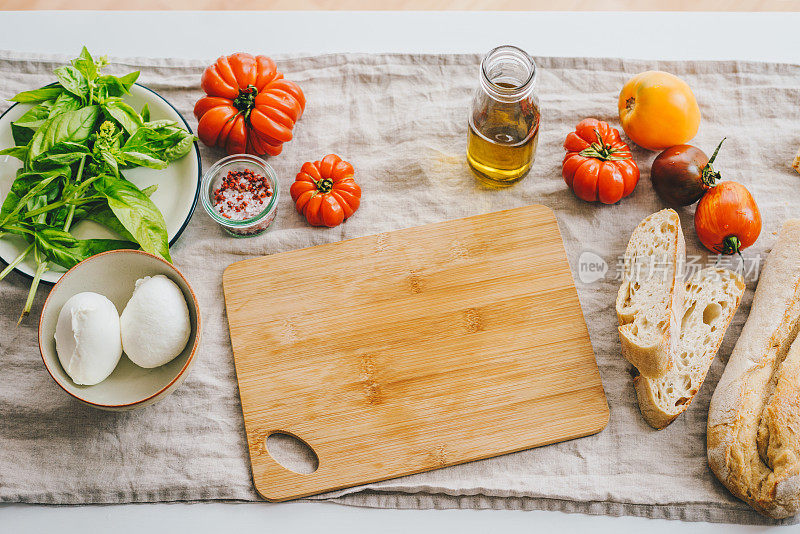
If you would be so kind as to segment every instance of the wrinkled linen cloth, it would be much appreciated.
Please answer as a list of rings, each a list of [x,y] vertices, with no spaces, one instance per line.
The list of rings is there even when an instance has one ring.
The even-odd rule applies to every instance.
[[[536,203],[552,207],[558,219],[610,407],[610,423],[601,433],[585,438],[314,497],[368,507],[537,509],[703,521],[754,523],[768,522],[735,498],[716,480],[707,465],[705,443],[708,402],[749,310],[760,264],[785,218],[800,216],[800,177],[789,167],[800,139],[800,66],[743,62],[668,62],[578,58],[536,58],[542,118],[538,154],[529,176],[511,188],[496,191],[478,185],[465,164],[467,120],[471,98],[478,83],[479,55],[337,55],[279,58],[279,68],[306,91],[307,110],[281,155],[271,159],[282,187],[278,218],[269,233],[250,239],[231,239],[198,207],[186,231],[172,249],[174,262],[195,288],[204,319],[203,342],[190,376],[174,394],[153,406],[128,413],[109,413],[86,407],[65,394],[45,372],[37,348],[37,319],[49,287],[40,288],[30,317],[21,327],[15,325],[30,279],[13,272],[0,288],[0,501],[62,504],[213,500],[259,500],[253,486],[222,293],[222,270],[237,260]],[[710,154],[721,138],[727,137],[716,163],[724,177],[745,183],[760,204],[764,227],[759,241],[744,254],[748,291],[702,388],[687,411],[665,430],[655,431],[644,422],[638,410],[627,363],[621,358],[614,309],[621,257],[631,232],[641,219],[663,207],[650,185],[649,168],[655,154],[632,146],[643,175],[634,193],[614,206],[594,205],[578,200],[566,187],[560,175],[564,136],[584,117],[595,117],[617,126],[617,94],[629,75],[649,69],[667,70],[684,78],[695,91],[704,118],[694,143]],[[334,152],[354,163],[363,192],[362,206],[350,221],[334,229],[310,228],[294,209],[287,189],[303,161],[316,159]],[[204,62],[168,59],[113,59],[109,71],[119,74],[140,69],[139,82],[165,96],[195,128],[192,111]],[[73,56],[44,57],[0,52],[0,111],[8,108],[7,97],[52,81],[52,70]],[[702,266],[718,258],[705,254],[693,230],[693,207],[680,209],[690,261]],[[224,154],[202,146],[205,169]],[[587,266],[593,263],[608,266],[599,280]],[[723,259],[722,264],[738,268],[740,263]]]

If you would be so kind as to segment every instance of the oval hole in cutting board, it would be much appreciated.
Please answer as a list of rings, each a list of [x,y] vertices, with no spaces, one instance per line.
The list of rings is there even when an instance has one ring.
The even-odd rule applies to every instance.
[[[292,435],[282,432],[272,432],[265,440],[265,444],[269,453],[276,462],[286,469],[299,474],[309,474],[313,473],[318,469],[319,463],[318,457],[314,450],[306,443],[302,440]]]

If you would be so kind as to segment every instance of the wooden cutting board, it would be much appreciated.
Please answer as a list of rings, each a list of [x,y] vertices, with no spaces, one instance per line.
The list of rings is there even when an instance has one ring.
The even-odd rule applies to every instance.
[[[237,262],[227,268],[222,281],[256,490],[268,500],[286,500],[494,456],[595,433],[607,425],[609,410],[554,214],[546,207],[537,205],[413,228]],[[267,451],[265,438],[275,432],[293,435],[308,444],[319,457],[318,469],[311,474],[298,474],[282,467]]]

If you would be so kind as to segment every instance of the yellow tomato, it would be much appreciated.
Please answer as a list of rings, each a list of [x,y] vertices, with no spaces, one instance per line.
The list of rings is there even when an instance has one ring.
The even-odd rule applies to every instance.
[[[686,143],[696,135],[700,124],[701,114],[693,93],[690,88],[682,79],[669,73],[658,71],[647,71],[632,77],[624,86],[619,97],[618,106],[621,125],[629,138],[639,145],[650,150],[662,150],[672,146]]]

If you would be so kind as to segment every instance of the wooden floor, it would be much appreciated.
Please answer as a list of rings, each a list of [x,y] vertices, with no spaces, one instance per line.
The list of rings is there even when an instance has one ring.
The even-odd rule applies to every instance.
[[[800,0],[570,0],[349,0],[0,0],[0,10],[76,9],[127,10],[300,10],[464,10],[553,11],[779,11],[800,11]]]

